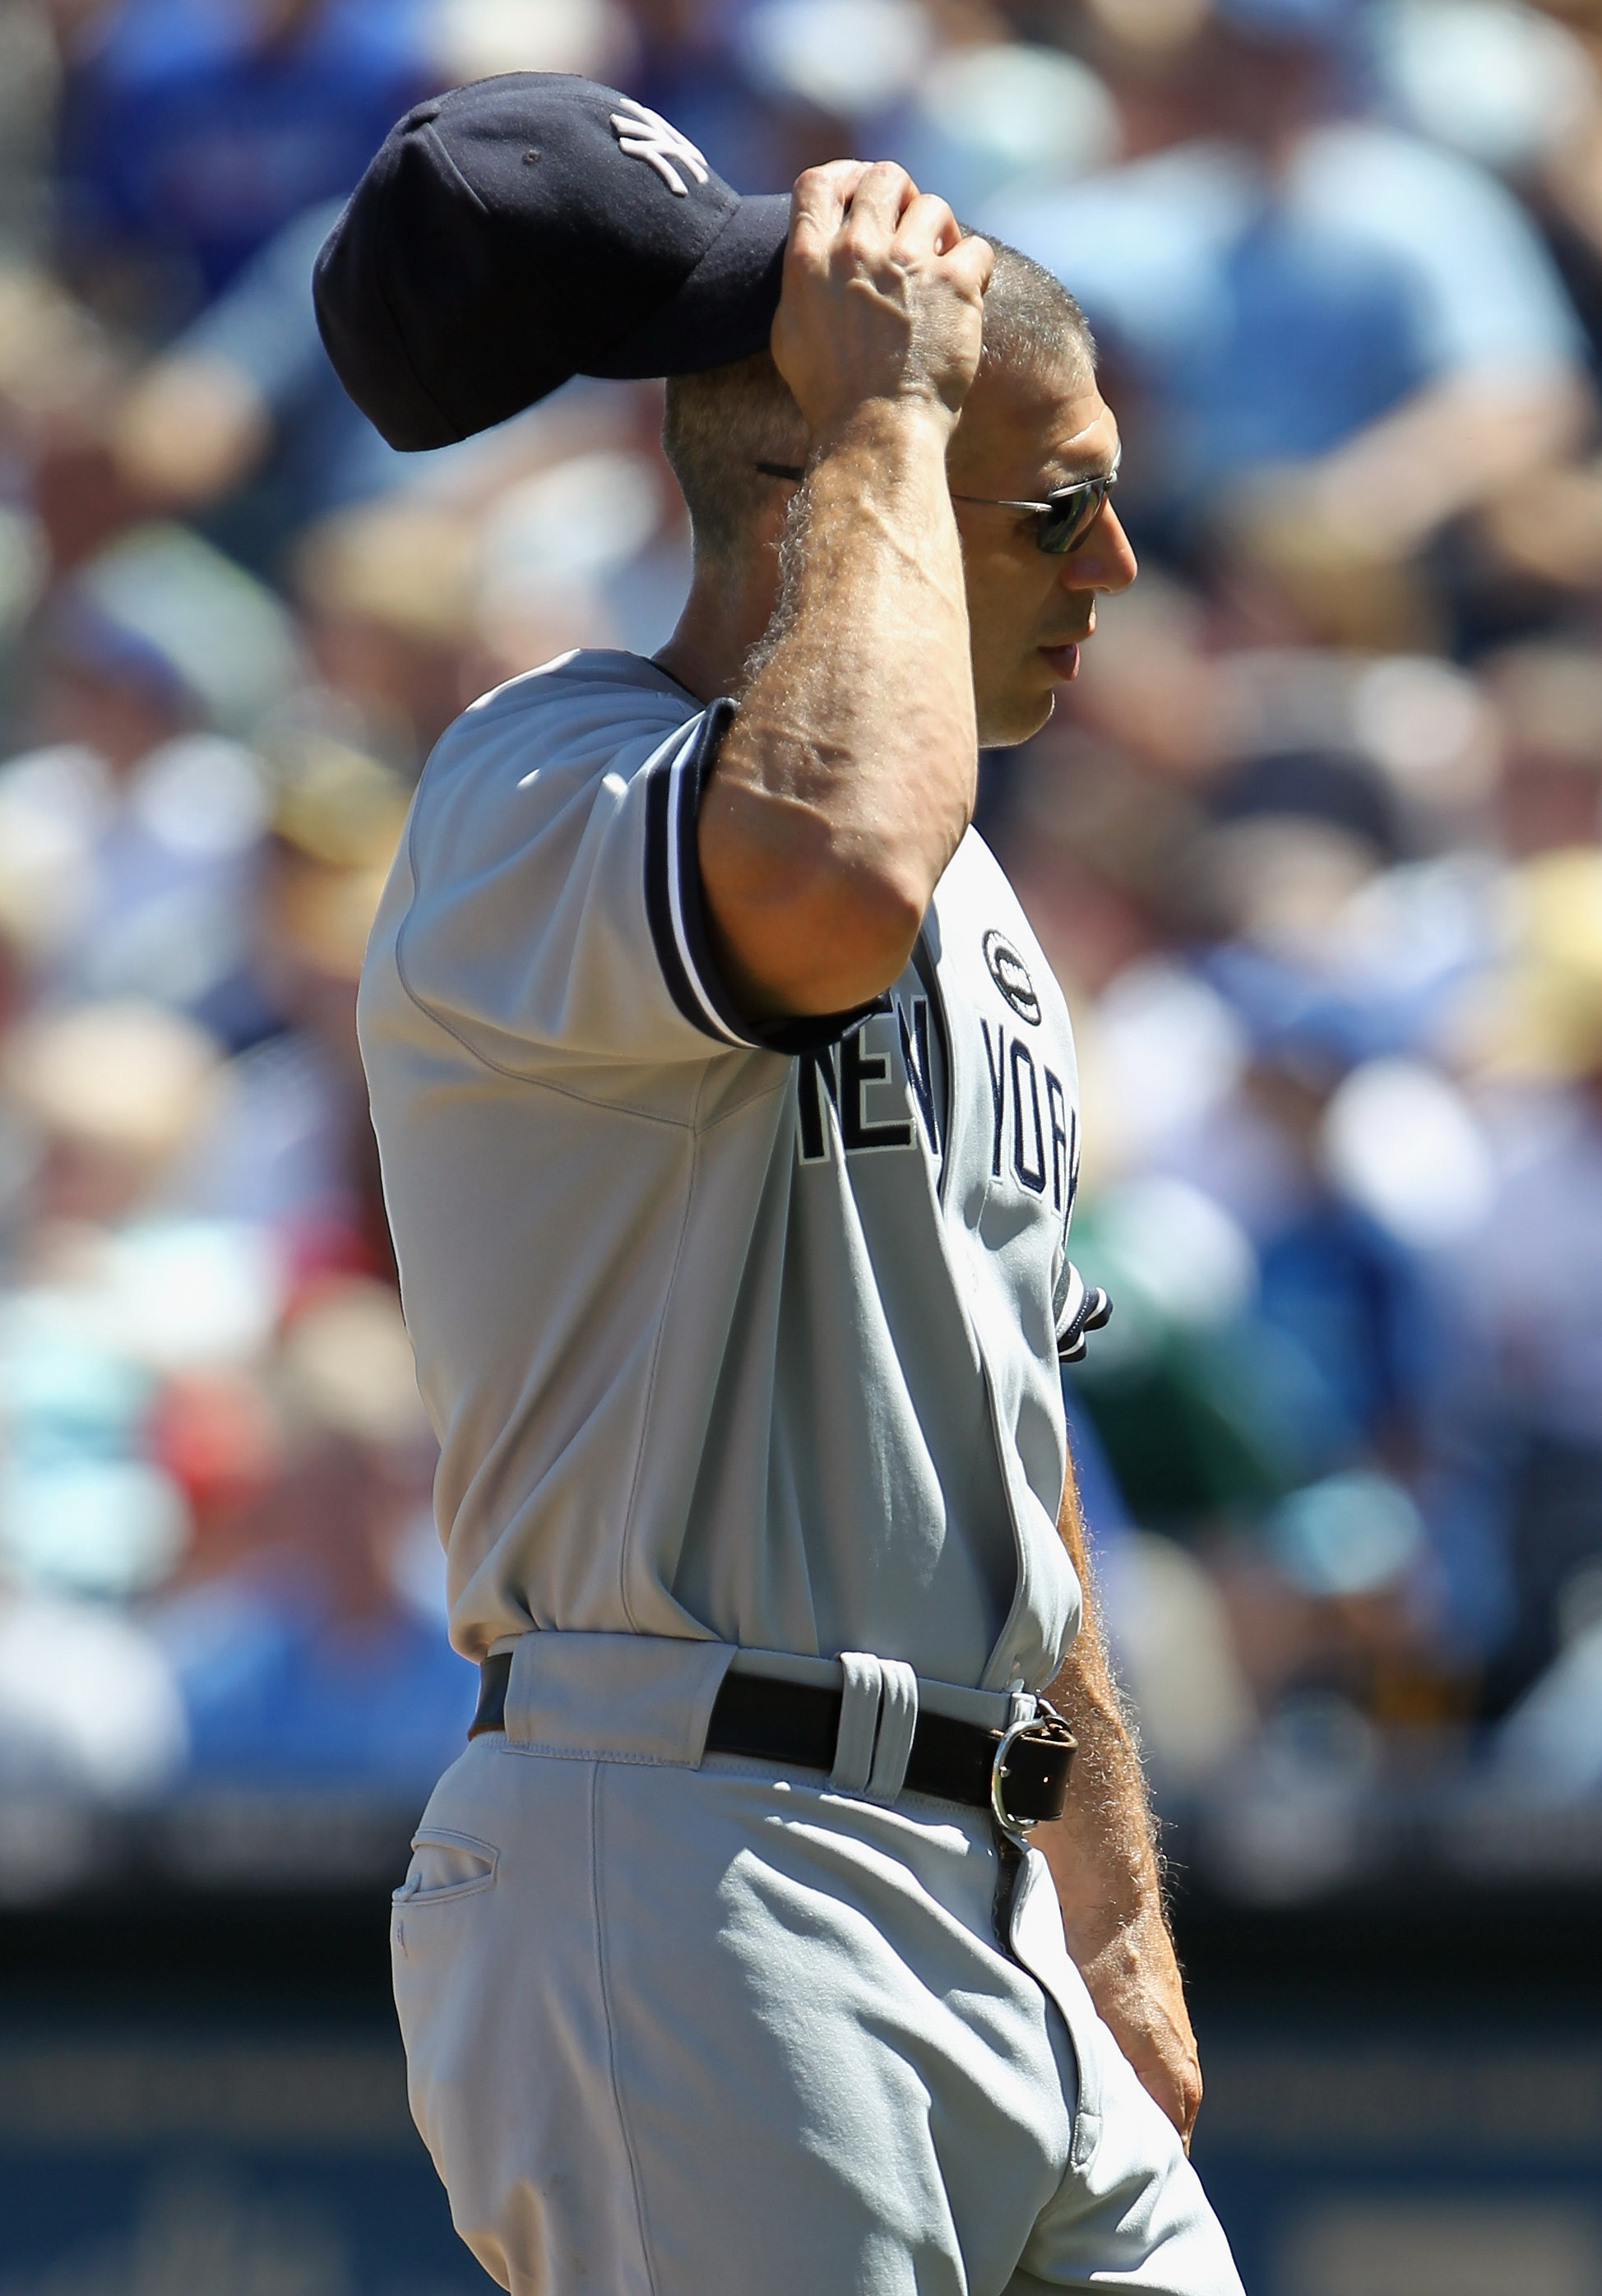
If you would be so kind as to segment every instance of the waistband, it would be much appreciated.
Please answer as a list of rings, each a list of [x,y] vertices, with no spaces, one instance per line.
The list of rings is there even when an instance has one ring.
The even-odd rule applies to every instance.
[[[996,1693],[919,1677],[906,1664],[858,1652],[826,1660],[675,1637],[535,1630],[497,1646],[493,1658],[509,1660],[499,1718],[508,1745],[533,1754],[699,1768],[703,1759],[714,1706],[730,1673],[828,1691],[842,1701],[833,1782],[842,1789],[889,1803],[902,1791],[918,1715],[939,1716],[995,1734],[1033,1719],[1038,1702],[1021,1687]]]

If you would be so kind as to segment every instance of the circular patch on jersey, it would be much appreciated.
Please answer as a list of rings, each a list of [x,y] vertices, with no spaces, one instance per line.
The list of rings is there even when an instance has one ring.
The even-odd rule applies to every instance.
[[[998,931],[991,930],[984,936],[982,949],[987,967],[997,988],[1010,1007],[1029,1025],[1039,1025],[1042,1009],[1029,972],[1017,950]]]

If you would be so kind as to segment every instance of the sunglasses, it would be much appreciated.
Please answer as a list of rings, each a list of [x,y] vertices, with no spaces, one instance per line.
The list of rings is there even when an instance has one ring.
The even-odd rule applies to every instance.
[[[1119,474],[1116,464],[1113,472],[1056,489],[1044,501],[953,496],[952,500],[1034,514],[1036,547],[1050,555],[1066,554],[1080,546],[1100,515]],[[763,475],[799,482],[806,476],[801,467],[760,462],[754,467]]]

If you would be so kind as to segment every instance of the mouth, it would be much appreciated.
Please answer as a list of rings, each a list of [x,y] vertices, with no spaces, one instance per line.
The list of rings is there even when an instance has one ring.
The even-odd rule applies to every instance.
[[[1041,647],[1038,650],[1056,677],[1063,682],[1071,682],[1078,674],[1080,645],[1073,641],[1058,644]]]

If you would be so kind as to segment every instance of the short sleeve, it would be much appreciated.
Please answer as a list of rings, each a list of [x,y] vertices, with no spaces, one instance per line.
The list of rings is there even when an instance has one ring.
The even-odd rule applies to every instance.
[[[458,720],[429,762],[408,824],[394,948],[398,979],[410,999],[492,1063],[513,1070],[590,1062],[646,1064],[704,1061],[719,1051],[796,1052],[838,1038],[866,1016],[862,1012],[765,1024],[746,1018],[726,987],[712,954],[700,878],[696,824],[702,786],[735,708],[726,700],[686,716],[687,697],[663,685],[623,684],[587,669],[582,655],[505,687]]]

